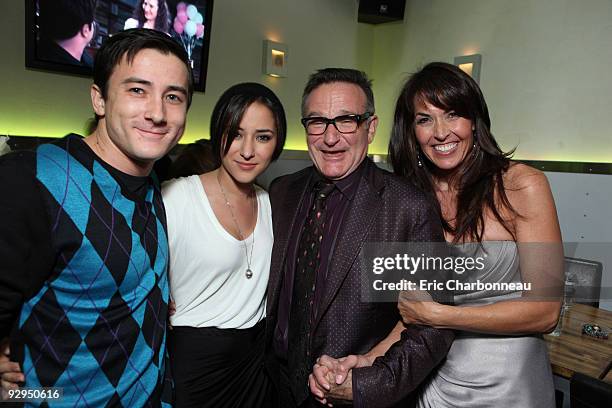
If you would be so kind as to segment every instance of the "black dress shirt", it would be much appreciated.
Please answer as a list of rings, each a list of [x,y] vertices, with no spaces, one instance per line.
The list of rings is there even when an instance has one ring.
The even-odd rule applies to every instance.
[[[336,187],[327,198],[326,209],[327,221],[324,228],[324,233],[320,248],[320,262],[316,273],[312,312],[313,319],[318,313],[321,299],[325,289],[325,284],[330,261],[348,204],[354,197],[365,166],[365,159],[353,173],[342,179],[333,182]],[[278,318],[274,338],[274,349],[276,354],[282,361],[286,361],[288,348],[288,333],[295,268],[297,257],[297,251],[304,227],[304,222],[295,224],[288,245],[288,256],[284,273],[284,277],[279,299]],[[301,204],[297,219],[305,220],[314,200],[314,187],[317,182],[325,179],[317,172],[308,185],[308,192]]]

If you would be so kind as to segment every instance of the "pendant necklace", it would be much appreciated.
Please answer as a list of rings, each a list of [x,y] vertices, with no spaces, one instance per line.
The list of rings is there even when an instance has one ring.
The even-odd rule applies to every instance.
[[[248,246],[241,229],[234,214],[233,209],[223,188],[220,179],[220,174],[218,171],[217,176],[217,180],[221,191],[225,201],[226,205],[229,209],[232,219],[237,230],[242,244],[244,248],[247,264],[247,268],[245,272],[246,279],[251,279],[253,276],[253,272],[251,268],[251,264],[253,257],[253,252],[255,237],[255,229],[253,230],[252,234],[252,242],[251,246],[250,257],[249,255]],[[256,196],[253,189],[251,193],[253,196],[252,200],[253,206],[253,215],[255,218],[256,212],[256,204],[255,202]]]

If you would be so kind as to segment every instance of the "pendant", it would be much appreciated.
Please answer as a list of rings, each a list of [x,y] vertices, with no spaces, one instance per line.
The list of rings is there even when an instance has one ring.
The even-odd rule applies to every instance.
[[[245,273],[245,275],[247,279],[251,279],[253,275],[252,269],[248,268]]]

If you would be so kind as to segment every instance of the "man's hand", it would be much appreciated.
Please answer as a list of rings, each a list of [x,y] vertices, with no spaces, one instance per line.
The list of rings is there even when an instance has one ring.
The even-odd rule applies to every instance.
[[[8,398],[8,390],[19,388],[18,383],[22,382],[25,380],[18,363],[12,362],[10,360],[10,348],[8,339],[5,339],[0,342],[0,374],[1,396],[2,401]]]
[[[371,359],[365,355],[351,355],[337,359],[324,355],[318,358],[313,368],[313,372],[309,376],[309,387],[316,400],[323,404],[332,405],[327,399],[339,401],[352,401],[352,369],[356,367],[362,367],[371,365]]]
[[[353,398],[352,389],[352,370],[349,370],[347,375],[342,384],[333,384],[330,391],[326,394],[327,398],[331,406],[334,403],[347,403],[352,402]]]

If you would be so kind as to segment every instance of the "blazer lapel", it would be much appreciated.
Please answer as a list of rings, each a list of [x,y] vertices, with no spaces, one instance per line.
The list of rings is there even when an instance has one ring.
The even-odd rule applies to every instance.
[[[315,322],[316,327],[337,293],[355,261],[376,219],[382,203],[380,192],[385,185],[380,171],[374,163],[369,163],[365,173],[360,182],[354,197],[348,208],[341,226],[327,273],[327,278],[324,292]]]
[[[290,235],[293,230],[297,215],[307,187],[314,171],[309,171],[297,178],[288,186],[286,191],[283,195],[278,208],[275,208],[272,215],[275,235],[272,256],[268,288],[267,311],[267,316],[276,315],[275,308],[280,290]]]

